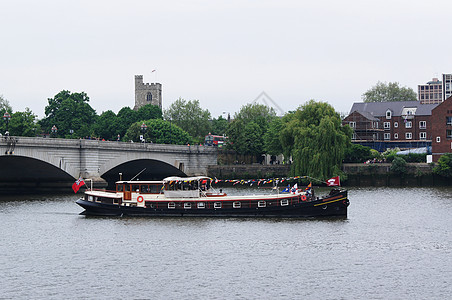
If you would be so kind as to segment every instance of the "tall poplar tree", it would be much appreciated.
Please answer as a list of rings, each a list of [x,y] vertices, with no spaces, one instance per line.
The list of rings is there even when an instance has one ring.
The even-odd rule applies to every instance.
[[[332,176],[338,175],[340,171],[340,167],[346,151],[350,144],[351,136],[351,129],[347,126],[342,127],[340,115],[334,109],[331,105],[323,102],[317,102],[312,100],[307,103],[288,115],[284,119],[284,127],[281,133],[281,141],[285,155],[291,155],[293,162],[293,170],[295,174],[302,176],[307,175],[324,180]]]

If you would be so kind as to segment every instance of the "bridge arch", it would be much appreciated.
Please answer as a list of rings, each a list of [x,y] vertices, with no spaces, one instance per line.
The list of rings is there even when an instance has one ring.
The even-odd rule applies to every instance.
[[[1,169],[0,176],[0,191],[5,192],[18,192],[23,193],[32,192],[37,189],[50,192],[55,191],[70,191],[72,183],[74,182],[74,177],[66,172],[62,169],[57,167],[51,163],[38,159],[29,157],[13,155],[1,155],[0,160]]]
[[[100,177],[111,184],[121,179],[122,178],[124,180],[130,180],[136,176],[136,179],[145,180],[160,180],[166,177],[171,176],[186,176],[186,174],[181,170],[166,162],[154,159],[136,159],[124,162],[112,168],[105,172],[100,174]],[[121,178],[120,177],[120,172],[121,174]]]

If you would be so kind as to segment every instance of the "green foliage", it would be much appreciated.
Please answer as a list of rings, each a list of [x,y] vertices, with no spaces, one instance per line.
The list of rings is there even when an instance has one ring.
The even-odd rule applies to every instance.
[[[446,177],[452,177],[452,153],[447,153],[442,155],[441,155],[436,165],[433,169],[433,172],[438,175]]]
[[[12,111],[12,107],[10,105],[8,100],[3,97],[3,95],[0,95],[0,107],[1,117],[7,110],[10,114]]]
[[[405,174],[407,170],[406,161],[401,157],[395,157],[391,165],[391,172],[395,173],[396,174]]]
[[[408,163],[425,163],[427,154],[425,153],[410,153],[406,155],[398,155],[404,158]]]
[[[53,97],[48,99],[48,104],[45,108],[46,117],[39,122],[45,132],[50,133],[53,125],[55,125],[58,130],[56,136],[63,137],[70,135],[70,131],[73,130],[73,137],[79,137],[90,136],[92,132],[91,126],[97,121],[97,115],[94,109],[88,104],[89,98],[86,93],[72,93],[69,91],[63,90]]]
[[[123,137],[131,125],[136,122],[145,120],[156,119],[162,119],[162,113],[161,109],[157,106],[150,104],[143,106],[137,111],[132,110],[130,107],[124,107],[119,111],[117,115],[110,110],[102,113],[99,117],[97,121],[93,126],[94,132],[97,137],[101,137],[110,140],[117,140],[118,133],[122,137]]]
[[[140,120],[160,119],[162,119],[162,110],[156,105],[148,104],[139,108],[137,112],[137,119]]]
[[[195,138],[198,143],[203,143],[205,137],[210,131],[210,125],[211,114],[207,109],[203,110],[200,106],[199,100],[193,100],[187,101],[181,98],[172,103],[168,109],[164,111],[164,120],[170,121],[174,124],[178,126]]]
[[[240,154],[246,154],[258,156],[264,153],[264,134],[266,133],[271,121],[275,118],[276,114],[273,109],[261,104],[248,104],[241,107],[241,110],[235,114],[234,119],[228,126],[227,134],[230,142],[229,147],[231,148]]]
[[[284,120],[286,122],[281,134],[281,140],[283,148],[290,149],[284,151],[293,156],[293,166],[295,175],[307,175],[321,179],[326,179],[339,173],[341,164],[346,150],[350,145],[351,136],[352,132],[349,126],[341,126],[341,118],[331,105],[321,102],[317,102],[312,100],[299,108],[293,113],[288,115]]]
[[[176,144],[181,145],[192,144],[193,140],[191,136],[186,132],[176,125],[172,124],[168,121],[165,121],[160,119],[154,119],[150,120],[144,121],[147,127],[146,131],[144,133],[144,137],[147,143],[170,144]],[[125,135],[125,140],[128,141],[140,142],[140,135],[143,135],[143,131],[141,129],[142,121],[134,123],[130,126]]]
[[[219,116],[218,119],[216,119],[214,118],[211,123],[211,134],[216,135],[225,135],[227,131],[228,124],[228,120],[225,119],[221,116]]]
[[[372,157],[371,148],[357,144],[352,144],[351,147],[347,148],[345,152],[344,162],[347,163],[361,163],[366,161]]]
[[[29,108],[25,108],[25,112],[16,112],[12,114],[9,124],[9,129],[10,135],[19,136],[26,136],[31,137],[36,136],[36,134],[40,133],[40,127],[37,123],[37,116],[33,114]]]
[[[116,129],[118,133],[116,135],[120,134],[120,137],[126,136],[125,135],[130,126],[134,123],[139,121],[139,119],[136,111],[135,111],[129,107],[124,107],[118,112],[116,120]]]
[[[385,83],[379,82],[369,90],[365,92],[362,96],[364,102],[381,102],[404,101],[417,101],[417,96],[413,89],[405,87],[400,87],[398,82],[393,82]]]
[[[106,139],[107,140],[116,140],[119,133],[118,129],[117,128],[117,119],[116,115],[113,111],[109,110],[104,112],[99,116],[99,117],[93,127],[95,136]]]
[[[284,126],[284,124],[281,118],[280,118],[275,117],[270,123],[267,132],[265,132],[264,137],[264,145],[265,151],[267,154],[274,155],[278,155],[283,153],[283,149],[280,138],[280,134]]]
[[[397,158],[397,152],[401,151],[400,150],[399,148],[395,148],[393,149],[389,149],[382,153],[382,155],[386,160],[387,162],[391,162],[393,161],[396,156]]]

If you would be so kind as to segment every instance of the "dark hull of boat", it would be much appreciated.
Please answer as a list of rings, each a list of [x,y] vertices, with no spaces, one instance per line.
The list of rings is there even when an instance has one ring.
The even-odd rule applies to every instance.
[[[122,206],[115,204],[110,204],[87,201],[81,198],[75,202],[86,210],[80,214],[86,215],[101,216],[135,216],[158,217],[269,217],[300,218],[347,217],[347,208],[349,204],[346,190],[339,195],[329,198],[307,202],[302,202],[285,206],[270,207],[238,208],[218,208],[188,209],[178,208],[174,209],[160,208]]]

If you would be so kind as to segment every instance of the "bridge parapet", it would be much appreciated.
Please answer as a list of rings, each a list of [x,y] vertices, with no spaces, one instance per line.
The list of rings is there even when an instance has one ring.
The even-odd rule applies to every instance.
[[[70,139],[27,137],[9,137],[15,139],[15,144],[10,155],[24,156],[48,162],[66,172],[75,178],[82,176],[86,178],[99,178],[107,171],[123,163],[140,159],[149,159],[162,161],[175,167],[188,175],[207,175],[207,166],[217,164],[218,149],[214,147],[208,147],[196,145],[170,145],[145,143],[137,143],[80,139]],[[6,139],[1,139],[0,146],[2,149],[1,156],[5,152],[3,147],[12,147],[7,145]]]

